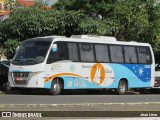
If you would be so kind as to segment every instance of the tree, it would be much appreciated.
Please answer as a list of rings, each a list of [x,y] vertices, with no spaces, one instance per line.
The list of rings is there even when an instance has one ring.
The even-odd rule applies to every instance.
[[[106,35],[111,35],[118,30],[118,21],[115,19],[111,19],[113,6],[114,6],[115,0],[110,1],[106,0],[98,0],[100,1],[92,0],[69,0],[65,1],[63,0],[59,0],[59,2],[54,6],[52,7],[58,10],[63,10],[70,11],[75,12],[73,11],[78,11],[81,13],[83,13],[83,19],[79,19],[77,23],[79,23],[75,30],[76,30],[78,35],[78,33],[83,34],[89,34]],[[76,33],[75,31],[74,33]]]
[[[3,54],[6,55],[8,59],[12,59],[14,54],[15,54],[16,49],[20,44],[20,42],[18,40],[14,39],[8,39],[8,40],[4,42],[4,45],[5,47],[3,51]]]
[[[157,48],[157,46],[159,46],[160,23],[159,25],[160,17],[160,12],[159,10],[160,4],[157,3],[156,0],[97,0],[69,0],[65,1],[63,0],[59,0],[59,1],[53,8],[60,10],[64,9],[68,11],[80,11],[86,15],[86,17],[81,21],[79,21],[78,29],[80,29],[82,35],[83,34],[90,34],[105,35],[109,35],[114,36],[119,40],[130,41],[147,42],[151,44],[153,48]]]
[[[158,9],[160,6],[158,3],[157,6],[154,0],[137,0],[133,1],[131,0],[127,0],[130,2],[124,2],[126,1],[121,2],[117,2],[115,9],[115,16],[117,16],[119,20],[121,26],[120,31],[116,34],[117,38],[122,38],[120,39],[128,41],[131,40],[141,42],[148,42],[153,46],[151,47],[155,47],[157,43],[157,39],[156,37],[159,33],[157,30],[160,28],[158,24],[158,26],[156,25],[155,27],[155,22],[160,20],[159,16],[160,14]],[[152,31],[155,29],[157,29],[156,31]],[[158,13],[158,14],[155,13],[159,12]]]
[[[27,39],[40,36],[55,35],[64,35],[64,34],[69,36],[73,30],[71,29],[74,28],[78,23],[77,24],[78,20],[79,19],[83,18],[83,14],[80,13],[76,11],[75,12],[65,11],[66,10],[56,11],[51,9],[47,10],[45,10],[40,6],[35,5],[27,8],[23,8],[23,7],[16,9],[12,12],[9,18],[0,23],[0,38],[1,36],[0,42],[3,47],[7,49],[8,52],[5,52],[7,57],[9,57],[16,51],[12,47],[14,47],[9,39],[14,39],[15,41],[13,42],[17,45],[22,41],[26,39]],[[10,50],[9,51],[7,46],[6,48],[7,45],[11,47]],[[17,43],[14,42],[18,41],[17,42]],[[6,44],[3,43],[7,42],[6,43]]]
[[[160,4],[156,3],[156,0],[97,0],[58,0],[60,1],[51,8],[53,9],[46,10],[39,4],[26,8],[20,7],[14,10],[8,19],[0,23],[0,43],[3,48],[9,48],[8,46],[14,47],[14,49],[10,49],[7,54],[12,53],[11,51],[16,49],[11,42],[11,38],[17,41],[17,45],[24,40],[27,39],[40,36],[57,35],[61,35],[70,36],[74,34],[89,34],[96,35],[115,36],[119,40],[130,41],[147,42],[151,44],[154,49],[158,49],[160,42]]]

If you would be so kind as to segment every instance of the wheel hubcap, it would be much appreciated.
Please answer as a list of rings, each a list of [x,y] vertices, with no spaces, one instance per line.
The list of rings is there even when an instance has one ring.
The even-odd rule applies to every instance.
[[[58,93],[60,90],[60,86],[57,82],[55,85],[54,83],[54,89],[55,93]]]
[[[120,91],[121,93],[125,92],[125,88],[126,89],[124,84],[121,84],[120,87]]]

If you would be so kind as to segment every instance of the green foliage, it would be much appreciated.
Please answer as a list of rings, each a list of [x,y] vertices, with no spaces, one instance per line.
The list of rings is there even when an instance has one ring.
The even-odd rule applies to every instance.
[[[63,0],[59,0],[59,1],[53,8],[60,10],[64,9],[68,11],[80,11],[86,15],[83,19],[79,20],[78,31],[82,34],[90,34],[105,35],[109,35],[114,36],[119,40],[129,41],[148,42],[156,49],[159,45],[159,38],[160,23],[159,25],[160,19],[160,10],[159,12],[160,5],[156,3],[156,0],[97,0],[69,0],[65,1]]]
[[[111,36],[115,36],[119,40],[130,41],[147,42],[151,44],[154,49],[159,49],[160,41],[160,4],[156,4],[156,0],[59,0],[59,2],[52,7],[52,9],[47,10],[43,9],[43,5],[38,3],[35,5],[27,8],[19,7],[13,11],[9,18],[4,21],[0,24],[0,45],[4,48],[10,53],[16,49],[12,49],[13,45],[10,39],[17,40],[17,44],[22,41],[26,39],[35,37],[39,36],[56,35],[61,35],[70,36],[74,34],[87,34]]]
[[[12,58],[15,53],[16,49],[20,44],[21,43],[17,41],[19,40],[13,39],[8,39],[8,40],[4,42],[5,49],[1,51],[3,52],[5,56],[7,56],[8,59],[12,59]]]

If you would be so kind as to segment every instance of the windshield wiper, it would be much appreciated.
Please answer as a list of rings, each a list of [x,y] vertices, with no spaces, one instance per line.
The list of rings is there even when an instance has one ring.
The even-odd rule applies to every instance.
[[[34,59],[26,59],[26,64],[37,64],[38,62]]]
[[[21,59],[17,59],[10,62],[13,64],[21,64],[22,59],[21,61]]]
[[[34,59],[30,58],[31,59],[17,59],[13,61],[12,60],[12,64],[23,65],[31,65],[39,63]]]

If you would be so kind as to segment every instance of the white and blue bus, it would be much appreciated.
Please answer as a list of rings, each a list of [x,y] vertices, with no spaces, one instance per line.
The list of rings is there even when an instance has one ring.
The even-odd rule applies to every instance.
[[[113,37],[100,36],[82,35],[75,35],[68,38],[60,36],[52,36],[40,37],[29,39],[24,41],[18,49],[11,63],[9,70],[9,78],[10,86],[14,88],[25,88],[29,89],[34,88],[38,88],[49,89],[53,95],[59,95],[62,90],[72,89],[84,89],[88,90],[95,89],[112,89],[116,90],[118,94],[125,94],[128,89],[133,88],[149,88],[153,87],[154,83],[154,71],[155,67],[153,51],[149,43],[126,42],[118,41]]]

